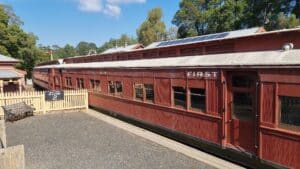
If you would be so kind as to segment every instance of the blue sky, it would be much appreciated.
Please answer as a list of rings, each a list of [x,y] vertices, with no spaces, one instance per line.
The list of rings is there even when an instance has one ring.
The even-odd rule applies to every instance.
[[[145,19],[149,10],[155,7],[160,7],[164,10],[164,15],[163,19],[167,26],[168,27],[172,26],[171,21],[174,15],[178,9],[180,0],[0,0],[0,2],[12,6],[15,12],[24,22],[23,27],[25,31],[35,33],[39,38],[38,44],[49,45],[56,44],[62,46],[68,43],[72,45],[77,45],[78,42],[82,41],[95,42],[98,46],[111,38],[116,38],[125,33],[131,36],[136,36],[136,30]]]

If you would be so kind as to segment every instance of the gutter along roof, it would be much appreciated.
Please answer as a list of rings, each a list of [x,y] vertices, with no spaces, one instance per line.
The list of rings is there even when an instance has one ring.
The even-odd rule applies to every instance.
[[[300,66],[300,49],[292,49],[294,50],[282,51],[284,50],[267,51],[245,52],[236,53],[214,54],[207,55],[189,56],[182,57],[164,58],[134,60],[116,61],[102,62],[80,63],[65,64],[55,65],[49,65],[36,67],[35,69],[50,68],[62,68],[66,69],[79,68],[129,68],[166,68],[177,67],[175,68],[184,67],[205,67],[209,68],[211,67],[215,68],[230,67],[256,67],[275,66],[279,67],[286,66]]]

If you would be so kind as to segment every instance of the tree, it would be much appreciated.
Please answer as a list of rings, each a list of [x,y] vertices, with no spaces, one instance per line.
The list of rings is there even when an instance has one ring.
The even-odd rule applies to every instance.
[[[88,55],[91,50],[92,50],[96,51],[97,49],[97,48],[96,44],[92,43],[90,43],[82,41],[82,42],[79,43],[76,47],[76,51],[78,55]]]
[[[39,38],[32,33],[28,33],[24,31],[21,27],[23,23],[17,15],[16,15],[11,7],[6,5],[0,4],[0,54],[10,56],[18,59],[22,62],[16,66],[22,69],[27,72],[27,77],[31,78],[31,73],[33,69],[36,64],[44,61],[49,60],[47,54],[42,50],[36,47],[36,42]]]
[[[98,48],[97,52],[100,53],[101,53],[108,49],[113,48],[117,46],[119,47],[129,45],[135,44],[137,43],[137,39],[127,36],[129,35],[123,34],[118,38],[116,39],[111,39],[107,42],[106,42]]]
[[[295,14],[289,15],[291,16],[286,16],[282,13],[281,12],[278,16],[277,22],[276,22],[277,24],[275,26],[276,29],[284,29],[293,28],[299,25],[300,25],[300,23],[299,19],[297,19]]]
[[[273,30],[282,28],[279,26],[278,28],[278,25],[279,19],[283,19],[284,16],[286,21],[287,20],[293,19],[293,13],[295,8],[297,8],[296,4],[300,3],[298,2],[296,3],[297,0],[268,0],[270,1],[263,0],[261,1],[247,0],[247,9],[245,12],[245,18],[243,22],[248,27],[263,26],[268,30]],[[287,27],[291,27],[295,25],[291,25]],[[292,21],[291,24],[293,24]]]
[[[66,46],[65,44],[64,50],[64,54],[63,58],[76,56],[77,55],[76,51],[74,47],[68,44]]]
[[[166,27],[163,21],[161,21],[162,15],[163,15],[162,10],[161,8],[155,8],[149,11],[147,19],[142,23],[140,27],[137,31],[138,41],[144,45],[148,45],[156,41],[160,41],[164,39],[165,39],[166,33]]]
[[[299,25],[299,4],[299,0],[227,0],[182,0],[180,4],[180,8],[176,13],[172,21],[172,23],[178,26],[178,37],[182,38],[192,36],[208,34],[253,27],[263,26],[268,30],[272,30],[284,28],[290,28]]]
[[[300,17],[300,1],[298,0],[293,0],[295,1],[294,4],[295,2],[294,8],[292,13],[293,13],[297,16],[295,17],[299,19]]]
[[[172,40],[177,39],[177,35],[178,29],[175,27],[170,27],[166,33],[166,39],[164,40]]]
[[[183,0],[180,4],[180,9],[176,13],[172,21],[172,23],[178,26],[178,37],[181,38],[199,35],[209,34],[212,33],[228,31],[236,29],[239,29],[243,27],[240,23],[244,16],[243,12],[247,5],[246,0],[238,0],[240,1],[232,0],[209,0],[211,1],[205,0]]]

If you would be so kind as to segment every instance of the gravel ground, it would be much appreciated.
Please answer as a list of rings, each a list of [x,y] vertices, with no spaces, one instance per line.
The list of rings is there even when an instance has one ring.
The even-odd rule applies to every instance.
[[[7,123],[7,141],[9,146],[24,144],[25,148],[26,169],[160,169],[197,169],[204,168],[200,162],[176,152],[115,127],[111,125],[82,113],[60,113],[55,114],[31,117],[12,123]]]

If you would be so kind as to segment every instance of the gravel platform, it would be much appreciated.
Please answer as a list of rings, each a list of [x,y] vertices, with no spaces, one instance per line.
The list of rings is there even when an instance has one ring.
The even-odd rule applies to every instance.
[[[80,112],[74,113],[61,113],[39,116],[30,117],[13,123],[6,123],[7,139],[8,146],[24,144],[25,148],[26,169],[161,169],[201,169],[205,168],[200,162],[174,151],[115,127],[102,121]]]

